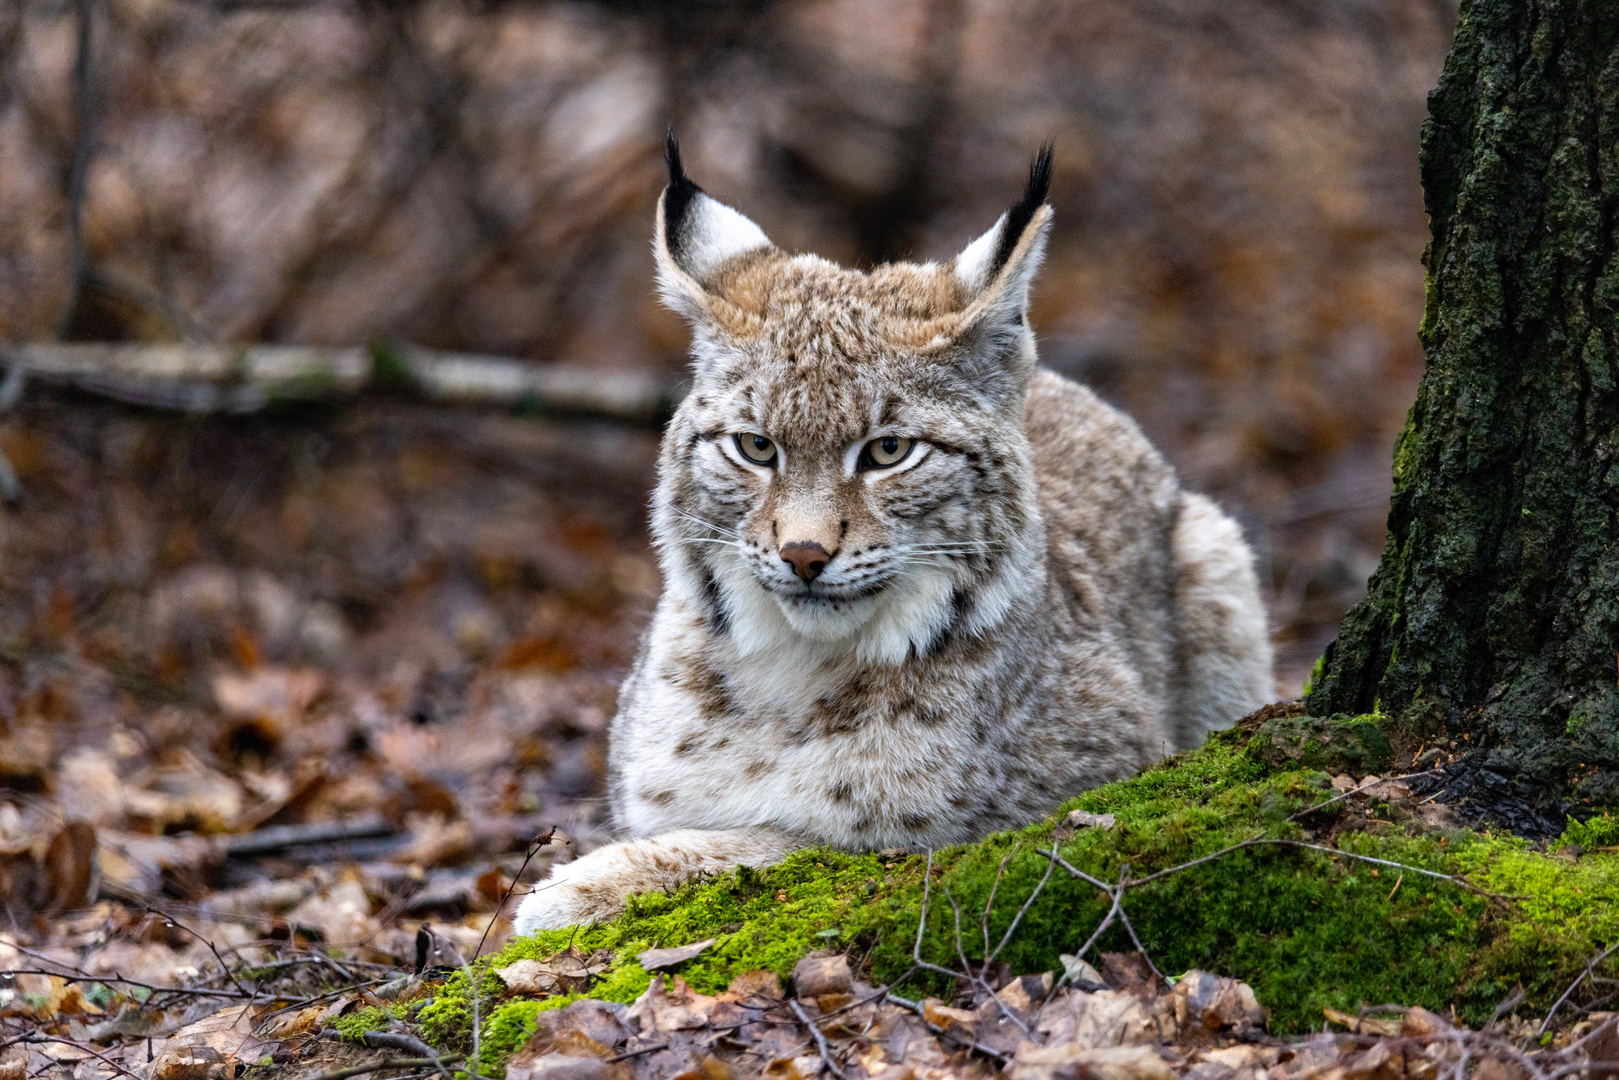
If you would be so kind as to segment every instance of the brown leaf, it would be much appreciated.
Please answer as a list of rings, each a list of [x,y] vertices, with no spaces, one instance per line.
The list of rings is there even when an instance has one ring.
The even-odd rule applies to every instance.
[[[1076,1043],[1065,1043],[1043,1047],[1029,1043],[1021,1046],[1004,1073],[1008,1080],[1055,1080],[1059,1077],[1083,1076],[1093,1080],[1175,1080],[1175,1074],[1155,1050],[1146,1046],[1120,1046],[1086,1047]]]
[[[678,947],[649,949],[638,954],[637,959],[643,968],[649,971],[661,970],[673,967],[692,959],[713,945],[717,939],[711,938]]]
[[[703,1027],[716,999],[693,992],[682,979],[676,975],[672,989],[666,989],[664,975],[658,974],[653,979],[647,991],[631,1005],[626,1014],[626,1019],[644,1037]]]
[[[96,830],[87,822],[73,821],[64,826],[51,840],[45,855],[43,890],[38,907],[52,913],[85,906],[89,903],[95,868]]]
[[[206,1045],[178,1047],[167,1050],[153,1061],[150,1074],[153,1080],[224,1080],[235,1075],[235,1060]]]
[[[755,969],[736,976],[729,985],[727,992],[744,1001],[753,998],[763,998],[780,1001],[784,995],[779,977],[774,972],[764,969]]]
[[[928,998],[923,1001],[923,1017],[929,1023],[947,1030],[953,1028],[971,1038],[976,1032],[978,1015],[971,1011],[947,1006],[937,999]]]
[[[770,1061],[764,1071],[764,1075],[772,1080],[814,1080],[821,1072],[823,1065],[820,1057],[815,1055],[802,1055],[790,1058],[780,1058]]]
[[[102,1013],[101,1009],[86,999],[79,984],[67,980],[60,976],[28,973],[19,973],[14,976],[18,1000],[29,1003],[21,1010],[39,1020],[49,1020],[58,1016]]]
[[[24,1080],[27,1074],[28,1056],[25,1049],[14,1046],[0,1052],[0,1080]]]
[[[270,1022],[261,1029],[260,1034],[266,1039],[283,1040],[295,1035],[311,1032],[319,1029],[328,1010],[326,1006],[318,1005],[283,1014]]]
[[[1156,997],[1167,989],[1156,976],[1145,956],[1138,952],[1124,953],[1102,953],[1102,977],[1105,984],[1114,990],[1128,990]]]
[[[409,842],[404,848],[390,856],[388,861],[402,865],[415,865],[427,868],[441,867],[464,863],[477,852],[472,824],[464,819],[446,822],[435,815],[417,819]]]
[[[367,940],[375,931],[371,902],[360,882],[349,878],[302,901],[286,915],[287,922],[295,927],[318,931],[327,944],[352,944]]]
[[[1230,1030],[1244,1030],[1263,1027],[1265,1015],[1250,987],[1245,983],[1192,969],[1177,982],[1171,994],[1176,1018],[1182,1029],[1200,1029],[1209,1034]]]
[[[494,969],[496,973],[513,993],[545,995],[579,992],[588,988],[593,979],[607,971],[610,966],[610,954],[598,953],[588,957],[570,948],[545,960],[521,960],[507,967]]]
[[[556,1053],[545,1054],[526,1058],[516,1054],[508,1064],[506,1074],[508,1080],[603,1080],[608,1076],[610,1067],[600,1059],[575,1057]]]
[[[1066,816],[1066,824],[1078,828],[1098,828],[1104,830],[1108,830],[1114,827],[1116,819],[1114,814],[1097,814],[1081,810],[1073,810]]]
[[[1399,1035],[1406,1036],[1426,1037],[1449,1030],[1453,1026],[1440,1016],[1419,1007],[1408,1008],[1401,1021]]]
[[[801,998],[817,998],[826,994],[848,993],[852,987],[852,974],[846,957],[842,955],[827,956],[810,956],[800,960],[793,970],[794,993]]]
[[[250,1003],[220,1010],[180,1029],[154,1049],[156,1055],[151,1074],[153,1080],[211,1080],[215,1077],[233,1077],[238,1063],[254,1061],[272,1049],[272,1045],[254,1034],[254,1006]]]
[[[585,999],[556,1010],[540,1013],[536,1018],[536,1031],[527,1045],[537,1053],[548,1052],[566,1033],[575,1032],[604,1047],[612,1048],[624,1044],[630,1037],[630,1031],[623,1021],[626,1006],[595,1000]]]
[[[1047,1035],[1047,1045],[1072,1042],[1087,1047],[1124,1044],[1129,1045],[1156,1043],[1170,1036],[1183,1025],[1177,1025],[1173,1010],[1166,1007],[1173,1002],[1147,1002],[1134,992],[1105,990],[1088,993],[1066,990],[1053,997],[1041,1012],[1037,1030]]]

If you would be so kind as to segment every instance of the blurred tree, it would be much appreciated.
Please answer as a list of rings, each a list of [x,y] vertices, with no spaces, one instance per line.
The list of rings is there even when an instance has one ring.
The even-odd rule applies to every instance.
[[[1463,4],[1454,46],[1433,94],[1422,143],[1422,178],[1431,225],[1426,312],[1421,330],[1427,369],[1396,451],[1387,547],[1366,598],[1348,614],[1319,668],[1308,700],[1312,712],[1384,710],[1415,730],[1470,736],[1478,764],[1596,804],[1619,803],[1619,338],[1619,261],[1614,220],[1619,209],[1619,21],[1610,0],[1472,0]]]

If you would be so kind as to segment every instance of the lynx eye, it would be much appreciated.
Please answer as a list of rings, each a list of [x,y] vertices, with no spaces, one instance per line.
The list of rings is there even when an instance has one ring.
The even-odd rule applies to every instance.
[[[763,466],[773,465],[777,456],[776,446],[770,439],[756,433],[739,433],[733,436],[738,450],[747,461]]]
[[[908,456],[914,445],[914,440],[897,436],[888,436],[870,441],[864,449],[862,465],[867,469],[887,468],[898,464]]]

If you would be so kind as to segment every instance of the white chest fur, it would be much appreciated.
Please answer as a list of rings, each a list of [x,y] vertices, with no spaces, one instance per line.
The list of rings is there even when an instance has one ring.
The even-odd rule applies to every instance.
[[[615,767],[619,775],[618,821],[632,835],[649,835],[675,828],[730,829],[764,825],[844,848],[866,848],[962,839],[953,823],[983,782],[983,769],[974,767],[975,747],[965,729],[976,706],[964,685],[953,680],[931,687],[925,707],[882,710],[841,723],[826,720],[825,702],[846,686],[852,674],[846,664],[810,652],[791,659],[709,654],[705,661],[707,685],[697,686],[681,665],[692,663],[679,633],[661,637],[655,624],[653,645],[643,659],[635,692],[615,733]]]

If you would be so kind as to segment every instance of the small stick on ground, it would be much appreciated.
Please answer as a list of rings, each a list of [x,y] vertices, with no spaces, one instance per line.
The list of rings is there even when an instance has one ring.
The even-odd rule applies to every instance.
[[[1021,906],[996,947],[985,959],[986,965],[996,959],[1009,942],[1024,916],[1046,886],[1056,866],[1057,857],[1057,846],[1054,838],[1047,870],[1032,892]]]
[[[954,913],[956,949],[965,977],[985,992],[995,1003],[999,1012],[1013,1023],[1025,1035],[1029,1034],[1027,1024],[1002,1002],[996,991],[990,984],[985,974],[993,957],[986,958],[981,964],[978,972],[974,975],[971,964],[965,955],[961,932],[961,910],[947,887],[945,891]]]
[[[1016,853],[1016,849],[1002,858],[999,863],[994,881],[984,907],[982,919],[983,947],[987,965],[990,954],[989,920],[995,898],[1009,862]]]
[[[534,838],[530,843],[525,858],[505,891],[478,944],[471,959],[477,959],[490,932],[502,913],[507,902],[530,862],[540,850],[551,842],[557,829],[553,828]]]
[[[603,1059],[604,1064],[613,1064],[639,1056],[669,1048],[669,1043],[665,1042],[622,1052],[616,1055]]]
[[[11,1041],[17,1043],[27,1044],[34,1043],[53,1043],[68,1046],[94,1056],[120,1075],[129,1077],[133,1080],[141,1080],[135,1074],[109,1058],[92,1046],[69,1038],[44,1034],[39,1032],[33,1032]]]
[[[1363,784],[1341,793],[1318,804],[1305,808],[1290,816],[1287,820],[1292,821],[1317,811],[1384,782],[1396,782],[1428,775],[1438,771],[1430,769],[1414,773],[1392,777],[1380,778],[1368,784]]]
[[[450,1074],[444,1063],[448,1058],[408,1033],[397,1032],[369,1031],[363,1033],[358,1040],[362,1045],[376,1049],[390,1049],[401,1050],[430,1061],[442,1075],[448,1078]],[[321,1031],[320,1037],[343,1039],[342,1032],[329,1028]]]
[[[1574,980],[1553,1005],[1537,1030],[1537,1036],[1544,1034],[1561,1006],[1586,978],[1590,976],[1596,967],[1619,949],[1618,943],[1605,950],[1589,962],[1579,976]]]
[[[797,999],[789,999],[790,1008],[813,1037],[818,1048],[823,1066],[840,1080],[847,1080],[847,1076],[836,1061],[826,1038],[819,1028],[807,1015]]]
[[[462,1055],[452,1055],[439,1060],[424,1058],[392,1058],[330,1071],[309,1078],[309,1080],[347,1080],[347,1078],[381,1070],[399,1068],[414,1068],[426,1066],[437,1066],[441,1068],[444,1064],[452,1064],[462,1060]]]
[[[958,1045],[1002,1062],[1009,1060],[1009,1055],[969,1039],[964,1038],[934,1024],[926,1019],[925,1012],[921,1004],[890,993],[887,1000],[917,1015],[928,1030],[935,1035]]]
[[[183,930],[206,945],[235,989],[244,996],[251,996],[236,978],[234,973],[211,941],[178,920],[148,903],[146,907],[146,911]]]

